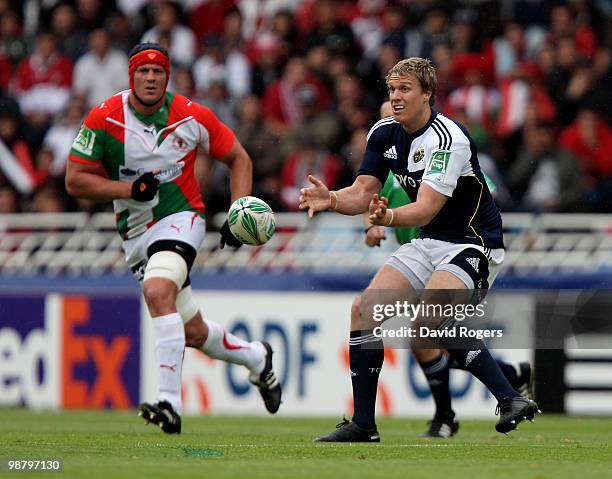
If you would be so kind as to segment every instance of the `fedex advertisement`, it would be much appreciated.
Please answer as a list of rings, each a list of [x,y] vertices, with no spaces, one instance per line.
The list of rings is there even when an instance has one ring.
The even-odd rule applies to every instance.
[[[0,405],[23,405],[33,408],[132,408],[138,405],[141,358],[140,333],[140,301],[138,297],[115,298],[48,294],[44,295],[0,297]]]
[[[39,295],[0,295],[0,405],[24,405],[30,408],[135,408],[139,402],[157,400],[157,375],[151,319],[141,298],[137,294],[121,297],[91,294],[84,295],[43,294]],[[275,349],[274,364],[283,388],[283,403],[279,413],[290,415],[350,415],[352,405],[348,350],[349,316],[354,293],[289,292],[195,291],[195,297],[205,318],[218,322],[234,334],[249,340],[267,340]],[[188,349],[185,354],[182,390],[185,414],[266,414],[257,390],[247,381],[248,371],[243,367],[211,359],[199,351]],[[377,408],[379,414],[426,417],[433,413],[433,404],[424,376],[409,351],[402,349],[387,349],[380,379]],[[497,404],[481,384],[463,371],[452,371],[451,378],[455,410],[463,416],[490,417]],[[509,361],[530,359],[530,353],[524,350],[495,351]]]

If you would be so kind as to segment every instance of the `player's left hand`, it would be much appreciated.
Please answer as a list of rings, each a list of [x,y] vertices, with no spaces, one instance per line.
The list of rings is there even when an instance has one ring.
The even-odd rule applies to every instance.
[[[383,197],[379,197],[379,194],[374,194],[369,206],[369,214],[370,212],[369,220],[371,224],[376,225],[382,226],[386,226],[386,216],[388,204],[387,198]]]
[[[309,174],[308,179],[314,185],[307,188],[300,189],[299,206],[300,211],[308,208],[308,214],[311,218],[316,212],[328,210],[331,206],[331,195],[326,185],[317,178]]]
[[[238,240],[232,233],[229,227],[228,220],[226,220],[222,226],[220,230],[220,235],[221,235],[219,244],[219,248],[222,249],[224,248],[226,244],[237,249],[241,247],[244,244]]]

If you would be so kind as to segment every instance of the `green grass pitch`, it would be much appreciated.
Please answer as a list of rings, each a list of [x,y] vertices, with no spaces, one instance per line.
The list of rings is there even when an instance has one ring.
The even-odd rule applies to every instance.
[[[335,419],[268,417],[185,417],[181,436],[168,436],[152,425],[146,427],[134,412],[85,412],[37,413],[19,409],[0,409],[0,457],[5,461],[9,458],[62,458],[64,471],[55,473],[0,473],[0,477],[37,477],[93,479],[98,478],[152,478],[175,479],[192,477],[205,479],[234,478],[256,479],[261,478],[431,478],[558,479],[612,478],[612,418],[572,418],[540,415],[534,424],[521,424],[520,430],[506,436],[495,433],[493,416],[487,421],[462,421],[459,435],[448,440],[426,440],[415,438],[425,427],[424,420],[381,419],[378,423],[382,438],[380,445],[312,444],[312,437],[334,429]]]

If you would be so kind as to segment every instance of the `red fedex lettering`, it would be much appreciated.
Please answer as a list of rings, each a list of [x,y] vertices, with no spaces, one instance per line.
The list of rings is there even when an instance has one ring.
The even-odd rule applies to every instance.
[[[62,394],[63,406],[67,408],[83,408],[90,407],[101,408],[107,405],[117,408],[127,408],[131,406],[129,397],[121,378],[121,370],[131,346],[130,338],[123,336],[115,337],[108,346],[104,338],[92,335],[81,335],[75,334],[75,328],[80,325],[87,325],[90,318],[89,299],[83,295],[63,298],[63,346],[62,373],[63,379]],[[73,374],[76,367],[91,362],[95,365],[96,375],[94,383],[90,389],[87,381],[75,379]]]
[[[103,408],[107,402],[118,408],[126,409],[130,407],[130,401],[129,396],[120,377],[121,369],[131,345],[130,337],[118,337],[113,339],[107,349],[104,338],[92,337],[89,340],[92,356],[98,372],[98,377],[91,392],[90,405],[97,408]]]

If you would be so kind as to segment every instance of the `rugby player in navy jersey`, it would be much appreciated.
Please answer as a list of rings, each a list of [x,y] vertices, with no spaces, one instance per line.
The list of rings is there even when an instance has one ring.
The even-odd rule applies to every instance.
[[[307,209],[310,216],[329,209],[345,215],[356,215],[369,210],[371,224],[395,227],[421,226],[420,237],[400,247],[377,273],[362,296],[384,290],[403,291],[416,302],[418,297],[417,291],[424,291],[422,296],[435,302],[435,291],[486,291],[496,275],[504,257],[501,215],[491,197],[479,165],[475,146],[464,127],[432,109],[437,85],[436,73],[430,61],[422,58],[410,58],[398,62],[389,72],[386,79],[394,117],[380,120],[370,130],[363,161],[353,186],[332,192],[317,178],[309,176],[312,186],[300,191],[300,209]],[[349,345],[354,414],[351,421],[343,421],[333,433],[315,439],[322,442],[380,442],[375,420],[375,407],[378,378],[384,359],[383,340],[373,329],[380,324],[361,306],[361,297],[356,299],[352,307]],[[495,427],[498,432],[506,433],[516,428],[521,420],[533,418],[538,409],[535,402],[523,396],[512,387],[481,340],[473,339],[467,348],[458,343],[445,345],[451,358],[481,381],[497,400],[500,417]],[[378,196],[390,170],[413,202],[395,209],[387,208],[387,200]],[[459,328],[453,317],[436,319],[435,329],[447,332]],[[421,360],[435,361],[440,352],[435,347],[423,348]],[[424,358],[428,350],[432,357]]]

